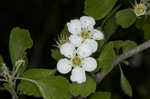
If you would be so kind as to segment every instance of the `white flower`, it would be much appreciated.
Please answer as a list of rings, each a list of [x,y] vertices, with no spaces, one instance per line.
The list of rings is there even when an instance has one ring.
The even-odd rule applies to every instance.
[[[82,37],[75,35],[71,35],[69,38],[70,42],[76,47],[79,47],[81,44],[83,40]]]
[[[70,77],[71,81],[76,82],[80,84],[86,81],[85,69],[84,71],[84,69],[79,67],[75,67],[72,71],[71,76]]]
[[[133,8],[134,12],[136,15],[137,16],[145,15],[146,13],[147,8],[145,4],[141,3],[137,4],[139,3],[137,3],[134,8],[134,10]]]
[[[68,42],[60,46],[60,53],[66,57],[69,58],[71,58],[75,55],[76,51],[75,47],[70,43]]]
[[[88,30],[92,30],[94,28],[95,22],[94,18],[93,18],[89,16],[82,16],[81,18],[80,16],[81,27]]]
[[[100,40],[104,39],[104,34],[100,31],[96,29],[93,29],[91,32],[91,34],[92,38],[96,40]]]
[[[68,44],[72,44],[70,43],[66,43],[67,45],[65,45],[66,47],[63,47],[64,49],[63,49],[65,53],[64,55],[68,55],[66,56],[67,58],[69,54],[69,56],[72,56],[68,58],[70,59],[63,58],[65,59],[60,59],[57,64],[57,68],[60,73],[65,74],[70,72],[72,68],[73,68],[70,79],[71,79],[71,81],[79,83],[85,82],[86,80],[85,71],[89,71],[88,72],[95,70],[97,66],[97,63],[94,63],[97,61],[93,58],[89,57],[92,53],[92,50],[94,49],[90,48],[90,46],[88,44],[84,43],[79,46],[79,48],[77,48],[77,51],[72,48],[69,48],[70,47],[72,45],[68,45]],[[67,49],[65,50],[65,48]],[[69,46],[69,47],[68,47],[67,46]]]
[[[89,46],[90,50],[91,48],[92,53],[96,52],[97,48],[98,48],[98,44],[95,40],[91,39],[87,39],[82,43],[85,45]]]
[[[86,72],[87,71],[90,72],[96,69],[97,65],[97,63],[95,59],[91,57],[87,57],[89,58],[85,58],[82,62],[82,66]]]
[[[79,34],[81,31],[81,22],[77,19],[73,19],[75,20],[71,20],[71,21],[67,23],[68,29],[69,32],[73,34]]]
[[[83,16],[79,19],[81,20],[76,19],[72,20],[68,23],[67,22],[68,28],[68,29],[72,34],[69,38],[70,42],[73,44],[74,44],[75,47],[79,47],[79,45],[88,39],[98,40],[102,40],[104,37],[103,33],[100,31],[96,29],[94,29],[95,21],[92,17],[87,16]],[[95,52],[94,50],[93,52]]]
[[[92,48],[90,48],[90,46],[88,44],[84,43],[82,44],[81,44],[77,50],[77,54],[79,57],[84,58],[90,56],[93,52]]]
[[[65,74],[71,71],[72,67],[72,65],[71,61],[67,60],[69,59],[63,58],[65,59],[60,59],[58,63],[57,64],[57,69],[60,73]]]

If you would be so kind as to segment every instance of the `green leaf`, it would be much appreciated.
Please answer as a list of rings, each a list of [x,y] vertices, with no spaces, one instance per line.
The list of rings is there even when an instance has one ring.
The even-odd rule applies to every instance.
[[[122,28],[127,28],[134,24],[134,23],[136,20],[136,15],[133,13],[134,12],[129,9],[123,9],[125,10],[121,10],[117,12],[116,17],[116,23],[120,25],[121,25]]]
[[[27,71],[23,74],[24,79],[25,78],[28,78],[33,80],[37,80],[41,79],[54,75],[54,72],[55,74],[56,70],[40,69],[31,69]],[[33,83],[26,81],[22,80],[24,81],[21,81],[21,82],[18,86],[17,90],[21,93],[28,95],[32,95],[36,97],[40,97],[41,96],[39,91],[37,87]]]
[[[111,69],[115,59],[115,53],[113,47],[113,43],[108,43],[103,50],[101,54],[97,60],[98,60],[98,67],[99,65],[104,73],[110,72],[108,71]]]
[[[123,53],[124,53],[136,47],[137,46],[136,42],[128,40],[127,40],[123,43],[122,47]]]
[[[118,25],[116,24],[115,17],[111,17],[105,24],[104,27],[104,31],[105,39],[108,40],[113,34],[113,32],[114,34],[117,29]]]
[[[143,28],[144,32],[144,37],[147,41],[148,40],[150,39],[150,24],[144,24]]]
[[[52,77],[53,76],[45,78],[44,79],[38,80],[37,81],[41,88],[40,90],[41,94],[44,99],[71,99],[71,95],[69,89],[69,87],[68,87],[70,83],[63,77],[59,76],[54,76]]]
[[[143,15],[142,17],[138,17],[136,21],[136,28],[139,29],[143,28],[143,23],[144,25],[145,21],[147,21],[144,17]]]
[[[129,64],[129,62],[124,60],[125,61],[120,62],[123,64],[128,66]]]
[[[2,56],[0,54],[0,63],[3,63],[4,61]]]
[[[21,29],[17,27],[18,28],[13,28],[11,32],[9,43],[9,47],[10,55],[13,66],[15,66],[15,63],[18,59],[23,58],[24,58],[26,54],[25,51],[30,48],[32,47],[33,43],[28,30],[24,29]]]
[[[97,92],[93,94],[90,98],[91,99],[111,99],[111,93],[109,92]]]
[[[96,88],[96,83],[91,77],[87,76],[86,82],[82,83],[83,84],[78,84],[74,82],[70,85],[70,91],[73,96],[79,96],[79,95],[83,97],[86,97],[90,95],[90,94],[95,92]]]
[[[62,58],[65,56],[61,55],[59,50],[57,49],[52,49],[51,52],[51,56],[57,61]]]
[[[137,46],[136,42],[128,40],[125,41],[119,40],[115,41],[112,42],[115,49],[120,50],[121,48],[123,53],[124,53],[136,47]]]
[[[70,34],[68,30],[67,24],[66,23],[60,34],[64,35],[69,36]]]
[[[117,40],[112,42],[113,43],[113,47],[118,50],[120,50],[122,47],[125,41],[121,40]]]
[[[117,0],[86,0],[85,2],[85,6],[84,13],[88,15],[88,16],[92,16],[93,17],[97,20],[99,20],[103,18],[111,11],[115,4],[116,4]]]
[[[132,97],[132,89],[128,81],[124,75],[123,71],[122,70],[120,66],[121,77],[120,80],[121,87],[124,93],[130,97]]]

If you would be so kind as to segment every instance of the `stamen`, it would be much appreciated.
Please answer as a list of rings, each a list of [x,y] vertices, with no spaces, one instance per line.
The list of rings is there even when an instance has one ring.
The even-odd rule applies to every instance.
[[[81,66],[81,62],[82,60],[77,56],[76,56],[72,59],[71,59],[73,67]]]
[[[82,38],[85,39],[91,38],[90,32],[85,29],[83,29],[81,33]]]

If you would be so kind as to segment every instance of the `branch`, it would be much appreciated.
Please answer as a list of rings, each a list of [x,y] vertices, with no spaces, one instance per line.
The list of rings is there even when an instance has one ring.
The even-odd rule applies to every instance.
[[[141,52],[146,49],[150,48],[150,40],[147,41],[142,44],[127,52],[116,57],[116,59],[113,65],[112,64],[112,68],[108,71],[110,72],[105,73],[103,72],[99,72],[95,75],[91,76],[95,78],[97,85],[101,83],[101,82],[113,69],[113,68],[117,66],[117,64],[118,64],[122,61],[140,52]],[[83,99],[83,97],[77,97],[77,99]]]
[[[108,73],[100,72],[97,73],[94,78],[95,78],[97,85],[101,83],[101,82],[105,77],[106,76],[111,72],[113,68],[117,66],[117,64],[118,64],[122,61],[140,52],[141,52],[146,49],[150,48],[150,40],[147,41],[142,44],[141,44],[133,49],[127,52],[116,57],[116,59],[113,65],[112,66],[112,67],[109,71]]]

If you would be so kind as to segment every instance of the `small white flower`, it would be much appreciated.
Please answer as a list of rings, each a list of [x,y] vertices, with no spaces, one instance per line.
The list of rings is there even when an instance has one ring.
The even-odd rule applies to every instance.
[[[73,35],[72,34],[69,38],[70,42],[76,47],[79,47],[81,44],[83,40],[81,36]]]
[[[80,43],[81,43],[87,40],[87,39],[102,40],[104,37],[103,33],[100,31],[96,29],[94,29],[95,21],[92,17],[87,16],[83,16],[79,19],[81,20],[76,19],[72,20],[68,23],[67,22],[68,26],[68,29],[72,34],[74,34],[70,36],[72,37],[68,37],[71,39],[69,39],[71,43],[75,45],[75,47],[79,47]],[[75,27],[78,27],[78,29],[75,29]],[[76,36],[72,36],[74,35],[75,35]],[[82,41],[81,39],[82,37]],[[94,50],[93,52],[95,52]]]
[[[90,45],[85,43],[84,43],[80,45],[78,49],[77,47],[77,52],[76,50],[74,51],[73,50],[72,48],[68,48],[71,50],[66,50],[72,52],[71,54],[70,52],[69,55],[66,51],[65,53],[67,53],[67,57],[68,55],[71,56],[74,56],[69,58],[70,59],[63,58],[65,59],[60,59],[57,64],[57,68],[60,73],[65,74],[71,71],[72,67],[73,68],[72,72],[71,77],[70,76],[71,81],[79,83],[85,82],[86,80],[85,71],[89,71],[88,72],[95,70],[93,69],[96,69],[97,65],[96,60],[93,59],[95,58],[88,57],[92,54],[92,50],[94,49],[90,48]],[[75,52],[77,53],[73,53],[73,52]],[[71,43],[66,43],[69,44]]]
[[[60,59],[57,64],[57,69],[60,73],[65,74],[71,71],[72,67],[72,65],[71,61],[67,60],[69,59],[63,58],[65,59]]]
[[[79,67],[75,67],[72,71],[71,76],[70,77],[71,81],[76,82],[80,84],[86,81],[85,69],[84,71],[84,69]]]
[[[97,48],[98,48],[98,44],[95,40],[91,39],[86,39],[83,44],[86,45],[90,46],[89,47],[92,51],[92,53],[96,52]]]
[[[94,28],[95,22],[94,18],[93,18],[89,16],[82,16],[81,18],[80,16],[81,27],[88,30],[92,30]]]
[[[76,52],[76,50],[74,46],[72,45],[74,44],[72,44],[68,42],[64,44],[60,47],[60,53],[66,57],[69,58],[75,57],[74,56]]]
[[[81,31],[81,22],[77,19],[73,19],[75,20],[71,20],[71,21],[67,23],[68,29],[69,32],[73,34],[79,34]]]
[[[137,3],[134,8],[134,10],[133,8],[134,12],[136,15],[137,16],[145,15],[146,13],[147,8],[145,4],[141,3],[137,4],[139,3]]]
[[[82,62],[82,66],[86,72],[87,71],[90,72],[96,69],[97,65],[97,63],[95,59],[91,57],[87,57],[89,58],[85,58]]]
[[[90,49],[90,46],[88,44],[84,43],[82,43],[77,50],[77,53],[79,57],[83,58],[87,57],[91,55],[93,51],[91,47]]]
[[[100,40],[104,39],[104,34],[100,31],[96,29],[95,29],[91,31],[91,34],[92,38],[96,40]]]

